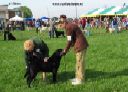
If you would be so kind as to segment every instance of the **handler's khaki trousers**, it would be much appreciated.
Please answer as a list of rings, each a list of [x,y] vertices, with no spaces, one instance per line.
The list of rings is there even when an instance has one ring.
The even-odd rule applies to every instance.
[[[81,81],[84,81],[85,75],[84,77],[85,73],[85,59],[86,49],[83,50],[83,51],[76,53],[76,78]]]
[[[45,80],[46,80],[46,72],[42,72],[42,79]]]

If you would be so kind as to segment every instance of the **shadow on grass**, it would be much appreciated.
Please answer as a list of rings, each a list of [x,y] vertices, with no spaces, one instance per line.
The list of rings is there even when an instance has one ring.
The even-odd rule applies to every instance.
[[[57,78],[58,78],[58,82],[65,82],[70,80],[68,79],[71,79],[75,77],[75,72],[73,71],[64,71],[66,72],[62,72],[58,73]]]
[[[109,72],[97,71],[89,69],[87,69],[85,73],[85,80],[95,81],[100,79],[104,79],[115,78],[119,76],[128,76],[128,69],[126,69],[119,71],[114,71],[116,72],[112,71],[114,72]],[[75,71],[65,71],[67,72],[62,72],[58,73],[57,78],[58,82],[65,82],[70,80],[68,79],[71,79],[75,77]]]
[[[65,81],[70,81],[68,80],[74,78],[74,73],[76,72],[72,71],[65,71],[63,72],[58,72],[57,75],[57,82],[62,83],[67,82]],[[50,80],[46,82],[51,83],[52,83],[52,73],[49,73],[51,74],[47,76],[47,79]]]
[[[119,76],[128,76],[128,69],[125,69],[121,71],[109,72],[98,71],[92,70],[86,70],[85,76],[87,77],[85,78],[86,80],[91,79],[89,80],[94,81],[98,79],[99,80],[100,79],[111,78],[115,78]]]
[[[89,69],[87,71],[86,69],[85,76],[85,81],[89,81],[88,80],[92,82],[92,81],[96,81],[102,79],[106,79],[115,78],[119,76],[128,76],[128,69],[123,70],[121,71],[109,72],[97,71]],[[64,83],[75,77],[75,71],[65,71],[63,72],[58,72],[57,77],[57,83]],[[36,86],[38,86],[38,84],[42,83],[43,82],[43,84],[54,84],[52,81],[52,75],[51,73],[48,77],[47,75],[47,79],[48,79],[45,83],[44,81],[41,82],[40,79],[36,79],[32,82],[35,82],[31,84],[33,85]]]

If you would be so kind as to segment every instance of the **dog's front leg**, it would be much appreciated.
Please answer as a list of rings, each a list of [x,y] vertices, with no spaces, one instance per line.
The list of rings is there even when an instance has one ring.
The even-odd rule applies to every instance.
[[[30,87],[31,83],[37,74],[38,73],[35,74],[33,70],[30,68],[29,67],[28,72],[27,76],[28,74],[27,79],[27,84],[29,88],[31,87],[31,85]]]
[[[26,68],[26,74],[25,72],[24,78],[26,78],[28,76],[29,72],[30,72],[28,68]]]
[[[36,73],[33,75],[29,74],[27,77],[27,84],[29,88],[32,87],[30,86],[32,81],[34,80],[37,75],[37,73]]]
[[[24,78],[28,77],[27,76],[27,70],[25,74],[24,73]]]

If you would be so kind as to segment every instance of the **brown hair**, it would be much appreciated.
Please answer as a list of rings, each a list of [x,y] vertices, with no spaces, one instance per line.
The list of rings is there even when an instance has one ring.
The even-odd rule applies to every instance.
[[[60,18],[65,18],[66,20],[66,15],[60,15]]]

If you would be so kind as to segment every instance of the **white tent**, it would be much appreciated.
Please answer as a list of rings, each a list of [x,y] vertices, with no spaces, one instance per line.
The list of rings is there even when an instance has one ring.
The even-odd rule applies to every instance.
[[[17,15],[14,17],[9,19],[9,21],[23,21],[23,18],[22,18]]]

